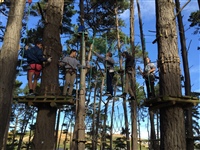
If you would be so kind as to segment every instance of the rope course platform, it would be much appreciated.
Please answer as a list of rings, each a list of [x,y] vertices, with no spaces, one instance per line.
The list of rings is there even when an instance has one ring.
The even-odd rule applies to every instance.
[[[196,106],[199,102],[200,104],[200,99],[199,101],[198,97],[184,96],[179,97],[167,96],[160,96],[158,97],[157,97],[145,100],[143,104],[143,106],[148,107],[151,109],[157,109],[165,107],[169,107],[174,105],[178,105],[186,108],[187,107]]]
[[[74,97],[58,96],[16,96],[18,97],[13,97],[13,102],[16,103],[27,103],[25,104],[36,106],[40,104],[41,103],[49,103],[51,107],[57,107],[59,105],[74,105],[75,103]]]

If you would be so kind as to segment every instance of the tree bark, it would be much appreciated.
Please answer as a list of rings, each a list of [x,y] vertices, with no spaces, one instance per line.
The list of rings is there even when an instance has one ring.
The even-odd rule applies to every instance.
[[[98,139],[98,136],[97,136],[99,133],[100,123],[99,123],[101,119],[101,115],[102,103],[102,95],[104,87],[104,84],[105,76],[103,76],[102,79],[100,91],[100,97],[98,105],[98,108],[96,122],[96,129],[95,133],[96,133],[95,141],[99,140]],[[97,148],[97,143],[98,145],[97,141],[95,144],[95,148]],[[100,149],[102,149],[102,145],[100,145]]]
[[[78,139],[76,139],[77,141],[78,150],[84,150],[85,148],[85,114],[86,116],[85,107],[85,94],[86,92],[85,83],[86,69],[81,69],[80,72],[80,88],[78,106],[79,107],[78,112]],[[85,58],[85,52],[86,54],[85,47],[85,37],[83,32],[81,38],[80,44],[81,42],[81,52],[80,50],[81,58],[81,65],[85,66],[86,65]],[[83,27],[84,25],[84,1],[82,0],[80,0],[80,23]]]
[[[55,138],[54,134],[55,130],[55,124],[56,112],[56,108],[50,108],[50,106],[45,108],[44,106],[40,108],[38,108],[38,113],[36,122],[34,138],[33,139],[32,149],[34,150],[49,149],[54,149],[55,143]]]
[[[135,100],[133,100],[130,102],[131,108],[131,137],[132,135],[131,142],[131,149],[134,150],[138,149],[138,142],[137,125],[137,105],[136,90],[136,86],[135,69],[135,62],[133,67],[132,74],[131,86],[134,96],[135,96]],[[135,61],[135,53],[134,36],[134,0],[131,0],[130,3],[130,43],[132,54],[132,55]]]
[[[107,129],[106,122],[108,117],[107,114],[109,101],[110,100],[106,101],[104,111],[103,123],[102,127],[103,125],[102,131],[102,135],[101,139],[102,145],[101,150],[103,150],[107,149],[106,146],[107,142],[106,141],[107,137],[106,139]]]
[[[60,57],[62,49],[60,38],[60,27],[62,20],[63,12],[64,0],[59,0],[55,1],[53,0],[49,0],[46,12],[45,21],[45,26],[43,36],[44,54],[47,56],[52,56],[53,58],[51,63],[49,64],[43,69],[41,82],[40,95],[59,95],[60,93],[58,78],[58,74],[59,72],[57,63]],[[55,129],[56,111],[57,109],[49,106],[49,104],[43,104],[38,107],[38,113],[36,123],[35,135],[33,141],[33,149],[39,150],[40,149],[54,149],[55,143],[55,138],[54,133]]]
[[[150,135],[150,149],[153,150],[159,150],[159,142],[157,141],[156,140],[155,126],[154,119],[154,115],[155,113],[151,110],[149,110],[150,121],[150,125],[151,129],[149,130],[151,130]]]
[[[130,144],[129,131],[129,127],[128,123],[129,125],[128,120],[127,107],[127,103],[125,102],[127,102],[125,98],[123,98],[123,103],[122,104],[124,112],[124,123],[125,131],[126,145],[127,150],[130,150]]]
[[[146,63],[145,58],[146,56],[145,55],[146,51],[145,40],[143,32],[143,26],[141,13],[140,8],[139,0],[136,0],[138,12],[139,25],[140,31],[140,38],[141,42],[142,50],[143,57],[144,67],[146,66],[145,61]]]
[[[16,70],[17,62],[18,50],[20,39],[20,33],[22,26],[22,20],[24,12],[25,2],[27,1],[23,0],[21,0],[15,1],[17,0],[10,0],[11,4],[9,14],[6,30],[4,37],[4,42],[2,48],[0,52],[0,71],[1,69],[0,78],[0,120],[1,124],[0,131],[0,149],[1,149],[3,145],[3,141],[6,142],[6,140],[4,140],[4,135],[6,139],[7,138],[6,134],[7,130],[6,126],[9,125],[9,122],[11,110],[11,105],[13,96],[12,96],[15,78],[16,76]]]
[[[112,105],[111,116],[110,130],[110,150],[114,149],[113,148],[113,125],[114,119],[113,121],[114,117],[113,119],[114,115],[115,111],[114,113],[115,109],[115,103],[116,99],[114,97],[113,99]],[[117,87],[116,83],[115,85],[114,83],[114,95],[116,95]]]
[[[174,10],[174,4],[172,0],[156,0],[156,21],[158,49],[158,56],[160,84],[160,96],[168,96],[181,97],[181,84],[180,75],[181,77],[180,68],[180,59],[178,55],[177,36],[175,17]],[[165,150],[181,150],[179,149],[185,150],[186,148],[185,132],[184,119],[183,108],[177,104],[172,106],[166,107],[160,109],[160,113],[161,145],[160,149]]]
[[[96,117],[97,119],[96,113],[97,115],[96,108],[96,100],[97,86],[97,78],[94,83],[94,96],[93,109],[92,124],[92,149],[96,149],[97,145],[97,137],[96,139],[97,135],[96,137],[97,133],[96,135],[96,128],[97,128],[96,124],[97,126],[96,121]]]

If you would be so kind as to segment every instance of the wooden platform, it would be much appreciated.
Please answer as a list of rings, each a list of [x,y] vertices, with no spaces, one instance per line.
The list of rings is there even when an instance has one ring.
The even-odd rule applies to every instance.
[[[75,103],[75,101],[73,97],[59,96],[20,96],[16,97],[13,97],[13,102],[16,103],[25,103],[29,105],[34,105],[36,106],[42,103],[50,103],[50,106],[55,107],[58,105],[74,105]]]
[[[183,107],[187,107],[196,106],[199,102],[200,104],[200,100],[196,97],[186,96],[179,97],[165,96],[161,96],[154,98],[150,99],[146,99],[143,104],[143,106],[148,107],[151,109],[158,109],[164,107],[168,107],[174,105],[181,105]]]

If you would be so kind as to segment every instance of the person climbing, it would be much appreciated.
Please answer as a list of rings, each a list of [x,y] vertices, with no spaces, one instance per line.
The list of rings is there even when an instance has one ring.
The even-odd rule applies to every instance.
[[[139,70],[145,80],[146,87],[147,91],[147,97],[150,98],[154,98],[155,96],[155,91],[154,87],[155,77],[154,73],[156,69],[155,65],[152,63],[151,62],[148,56],[147,58],[146,56],[145,60],[145,62],[146,60],[145,65],[146,63],[145,68],[143,73],[141,69],[140,68],[139,66],[138,68]]]
[[[134,59],[129,53],[125,51],[125,52],[122,53],[122,57],[125,58],[125,87],[124,91],[120,97],[125,98],[127,94],[128,93],[129,93],[129,97],[128,100],[133,100],[135,99],[133,91],[131,87],[131,83],[132,83],[133,76],[132,72],[134,64]]]
[[[43,57],[42,43],[43,42],[38,40],[35,42],[35,46],[29,49],[29,47],[27,46],[25,46],[24,57],[27,58],[28,67],[27,76],[28,81],[29,93],[28,95],[35,95],[35,90],[37,85],[37,81],[39,77],[42,70],[43,61],[44,62],[48,62],[50,63],[52,59],[52,57],[46,58]]]
[[[107,95],[109,100],[111,98],[113,97],[113,87],[112,82],[114,74],[114,64],[115,62],[113,58],[112,59],[112,54],[111,52],[107,52],[105,57],[100,55],[101,54],[96,53],[98,52],[93,51],[94,54],[102,61],[103,61],[104,64],[106,69],[106,84],[107,90],[106,88],[106,93],[102,95]]]
[[[85,68],[89,68],[88,64],[87,63],[87,67],[86,66],[82,66],[76,58],[77,52],[75,49],[71,49],[70,52],[69,56],[66,56],[59,62],[59,66],[64,66],[65,68],[65,84],[63,90],[63,96],[72,96],[74,82],[76,77],[77,72],[77,68]]]

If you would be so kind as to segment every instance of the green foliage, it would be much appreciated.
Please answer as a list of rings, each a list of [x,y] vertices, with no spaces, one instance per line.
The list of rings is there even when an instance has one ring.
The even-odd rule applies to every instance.
[[[23,82],[16,80],[14,86],[14,91],[13,96],[16,96],[22,93],[22,89],[19,87],[23,84],[21,83]]]
[[[190,16],[189,17],[188,21],[191,22],[190,27],[199,26],[200,26],[200,11],[199,10],[195,12],[192,12]]]
[[[126,146],[126,142],[125,144],[126,138],[124,137],[121,137],[117,138],[115,139],[117,140],[113,141],[114,146],[115,144],[115,149],[117,150],[124,149]]]
[[[190,27],[196,27],[196,29],[194,33],[195,34],[197,34],[199,32],[200,28],[200,10],[197,10],[199,11],[193,12],[191,13],[189,17],[188,21],[191,22]]]
[[[196,149],[200,149],[200,142],[196,142],[194,146]]]
[[[200,126],[199,122],[200,118],[200,108],[199,110],[200,106],[198,105],[192,108],[192,115],[193,127],[193,131],[194,135],[200,135]]]
[[[1,3],[0,6],[0,11],[1,15],[0,13],[1,17],[2,18],[7,18],[8,16],[9,9],[10,3],[11,2],[3,2],[5,3]],[[3,42],[5,32],[6,28],[4,22],[5,24],[4,19],[1,19],[0,22],[0,32],[1,30],[0,37],[0,42]]]
[[[114,0],[104,1],[102,0],[98,1],[94,0],[90,0],[86,2],[85,3],[84,9],[85,7],[84,14],[84,20],[86,24],[89,29],[93,30],[93,34],[95,35],[96,33],[107,32],[111,29],[112,29],[116,28],[115,21],[116,17],[115,16],[114,8],[118,6],[118,14],[123,13],[127,8],[128,10],[128,3],[123,2],[125,3],[120,2],[116,3],[118,1]],[[124,21],[119,18],[119,26],[124,26]],[[80,22],[80,17],[79,20]]]

